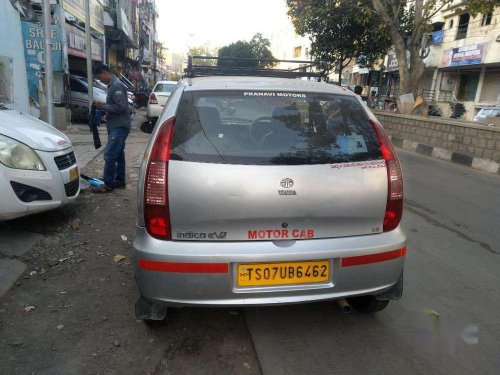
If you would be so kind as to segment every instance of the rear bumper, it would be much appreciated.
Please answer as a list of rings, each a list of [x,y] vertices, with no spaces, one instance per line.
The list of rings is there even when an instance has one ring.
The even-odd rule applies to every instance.
[[[406,247],[406,237],[400,228],[388,233],[355,237],[293,241],[213,242],[176,241],[168,242],[157,240],[148,235],[144,228],[138,228],[134,242],[136,278],[141,295],[148,300],[174,306],[190,305],[197,306],[238,306],[284,304],[319,301],[357,295],[376,294],[389,290],[398,280],[404,267],[405,256],[403,252],[399,256],[384,260],[357,265],[347,262],[342,263],[342,259],[384,253],[390,253]],[[238,263],[320,260],[326,259],[331,261],[331,279],[328,283],[285,286],[240,288],[236,282]],[[151,271],[138,266],[140,260],[180,264],[189,263],[205,263],[209,266],[203,272],[184,271],[182,267],[176,270]],[[374,260],[371,256],[357,259]],[[215,267],[209,267],[215,263]]]
[[[164,106],[162,106],[158,104],[148,104],[147,109],[147,116],[149,119],[154,118],[159,118],[163,110]]]

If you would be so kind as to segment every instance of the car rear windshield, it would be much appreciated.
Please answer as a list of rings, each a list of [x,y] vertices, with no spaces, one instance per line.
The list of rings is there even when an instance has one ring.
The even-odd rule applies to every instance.
[[[225,91],[184,92],[178,111],[171,159],[196,162],[233,164],[280,165],[325,164],[358,161],[376,160],[382,158],[376,135],[363,106],[355,97],[344,95],[305,93]]]
[[[177,84],[170,84],[162,83],[158,83],[155,88],[154,91],[155,92],[172,92],[176,85]]]

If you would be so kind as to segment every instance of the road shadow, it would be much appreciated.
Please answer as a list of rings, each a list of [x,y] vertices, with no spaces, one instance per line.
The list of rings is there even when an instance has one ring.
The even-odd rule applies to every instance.
[[[65,226],[69,226],[74,219],[78,217],[78,214],[82,204],[82,199],[80,199],[64,206],[53,210],[35,214],[7,221],[0,222],[0,230],[7,230],[11,229],[19,231],[24,231],[46,235],[51,235],[62,230]]]

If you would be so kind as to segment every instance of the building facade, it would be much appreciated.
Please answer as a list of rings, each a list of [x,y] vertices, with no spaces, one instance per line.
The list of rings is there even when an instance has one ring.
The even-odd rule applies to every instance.
[[[11,105],[37,117],[44,117],[44,86],[45,52],[50,49],[52,55],[54,80],[52,90],[57,112],[66,106],[71,107],[71,93],[78,89],[83,95],[86,91],[85,87],[72,87],[74,80],[70,79],[71,75],[86,77],[87,73],[85,21],[86,17],[86,0],[51,0],[51,46],[46,48],[43,34],[41,0],[0,0],[0,31],[9,36],[0,41],[0,96],[2,102],[11,101]],[[157,71],[159,43],[156,30],[156,23],[158,16],[155,0],[90,0],[90,17],[92,64],[107,63],[132,92],[136,87],[151,86],[158,77]]]
[[[472,120],[480,109],[489,106],[500,106],[500,8],[495,8],[492,13],[473,16],[466,12],[461,1],[456,1],[450,6],[442,10],[433,21],[435,31],[430,35],[429,40],[431,44],[429,55],[425,61],[426,69],[421,90],[428,99],[436,102],[441,109],[444,117],[453,117]]]

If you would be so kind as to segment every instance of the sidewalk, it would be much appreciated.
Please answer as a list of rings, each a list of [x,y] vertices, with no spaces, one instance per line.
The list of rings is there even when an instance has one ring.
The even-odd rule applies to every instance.
[[[94,148],[92,134],[89,130],[87,124],[72,124],[68,129],[62,132],[71,140],[78,161],[79,167],[83,168],[99,154],[103,151],[107,141],[107,136],[106,125],[102,124],[99,130],[100,139],[103,146],[97,150]],[[136,114],[132,118],[132,128],[139,128],[144,119],[145,113],[145,109],[141,108],[141,109],[136,110]]]
[[[100,138],[103,146],[96,150],[93,143],[93,138],[86,124],[78,124],[72,125],[63,133],[72,141],[74,151],[76,155],[80,169],[83,168],[99,154],[102,152],[107,141],[107,133],[104,123],[99,130]]]

